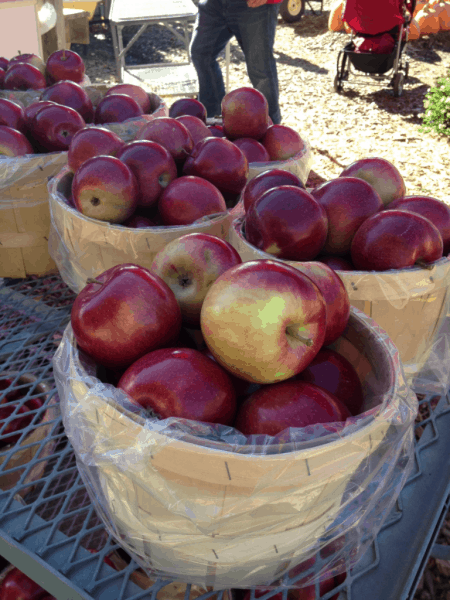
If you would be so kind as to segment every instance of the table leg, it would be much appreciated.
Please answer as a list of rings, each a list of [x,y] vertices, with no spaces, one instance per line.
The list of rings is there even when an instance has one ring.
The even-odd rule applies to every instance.
[[[121,81],[121,61],[119,58],[119,54],[120,52],[118,42],[118,30],[117,32],[118,26],[114,23],[110,21],[110,26],[112,38],[114,53],[115,57],[116,69],[117,76],[119,81]],[[121,34],[123,32],[120,32],[120,36]]]

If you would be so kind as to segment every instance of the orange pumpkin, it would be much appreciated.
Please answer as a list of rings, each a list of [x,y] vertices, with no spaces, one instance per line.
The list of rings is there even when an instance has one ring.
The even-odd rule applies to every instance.
[[[450,3],[446,2],[445,2],[443,7],[439,14],[439,17],[440,29],[446,31],[450,31]]]
[[[408,39],[410,40],[414,40],[419,39],[421,32],[420,33],[420,28],[416,20],[413,18],[410,23],[409,30],[409,34]]]
[[[425,0],[417,0],[416,5],[413,16],[414,17],[427,5],[427,1]]]
[[[333,4],[331,8],[329,17],[328,26],[329,31],[338,32],[343,31],[344,27],[342,19],[343,6],[344,4],[343,0],[339,0]]]
[[[420,35],[429,35],[438,33],[440,29],[439,16],[437,10],[433,8],[428,8],[426,7],[417,14],[415,18],[420,29]]]

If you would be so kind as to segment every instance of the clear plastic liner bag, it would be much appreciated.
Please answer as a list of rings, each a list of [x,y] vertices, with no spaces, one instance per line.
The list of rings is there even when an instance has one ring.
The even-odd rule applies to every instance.
[[[384,331],[362,312],[352,308],[348,329],[332,346],[353,364],[363,385],[364,399],[363,413],[344,422],[288,429],[276,436],[246,436],[229,426],[215,425],[174,418],[158,420],[130,402],[125,393],[99,380],[95,363],[77,348],[70,324],[52,361],[65,429],[75,451],[78,468],[93,503],[109,532],[149,575],[220,589],[311,585],[323,578],[345,572],[360,558],[383,524],[412,468],[414,455],[413,426],[417,411],[417,399],[406,383],[398,352]]]

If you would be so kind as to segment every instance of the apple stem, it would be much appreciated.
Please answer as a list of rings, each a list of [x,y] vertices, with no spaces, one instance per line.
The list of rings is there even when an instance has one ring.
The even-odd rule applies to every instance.
[[[86,283],[89,284],[95,283],[101,285],[104,283],[94,278],[87,278]]]
[[[312,340],[301,335],[298,332],[295,328],[291,327],[287,327],[286,332],[293,337],[303,343],[307,346],[309,347],[313,345],[313,340]]]
[[[428,263],[424,261],[421,259],[420,259],[416,261],[415,265],[424,268],[428,270],[432,270],[434,267],[432,263]]]

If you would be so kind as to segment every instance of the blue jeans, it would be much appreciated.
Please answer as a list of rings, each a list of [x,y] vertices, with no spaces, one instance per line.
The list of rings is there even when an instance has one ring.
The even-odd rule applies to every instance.
[[[228,41],[235,36],[245,56],[248,75],[253,87],[263,93],[269,103],[269,115],[275,124],[281,123],[281,117],[278,99],[279,97],[277,67],[273,53],[273,49],[279,4],[265,4],[256,8],[248,8],[246,0],[200,0],[198,13],[190,46],[190,55],[199,79],[199,99],[205,106],[209,117],[219,116],[221,112],[221,102],[225,94],[225,88],[222,73],[216,58],[225,48]]]

